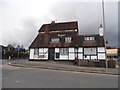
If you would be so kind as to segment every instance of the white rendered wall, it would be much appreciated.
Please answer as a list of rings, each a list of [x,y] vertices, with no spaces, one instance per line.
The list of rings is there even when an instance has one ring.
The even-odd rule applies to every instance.
[[[79,47],[78,50],[78,52],[83,52],[83,48],[81,47]]]
[[[69,47],[69,60],[75,60],[75,49],[71,47],[70,49]]]
[[[74,52],[74,48],[69,48],[69,52]]]
[[[106,59],[105,53],[98,53],[98,59]]]
[[[48,59],[48,48],[44,48],[44,58],[42,59]]]
[[[38,55],[34,55],[34,59],[39,59]]]
[[[83,54],[78,54],[78,59],[83,59]]]
[[[30,55],[29,59],[34,59],[34,49],[30,49]]]
[[[91,59],[90,58],[90,56],[86,56],[86,58],[85,57],[84,55],[84,59]]]
[[[91,59],[97,59],[97,56],[91,56]]]
[[[98,59],[106,59],[106,54],[105,47],[98,47]]]
[[[97,50],[99,52],[105,52],[105,47],[98,47]]]
[[[44,53],[48,52],[48,48],[44,48],[43,47]]]
[[[59,53],[59,48],[55,48],[55,53]]]
[[[75,60],[75,54],[73,53],[69,53],[69,60]]]
[[[39,48],[39,53],[43,53],[44,52],[43,48]]]
[[[60,55],[60,60],[68,60],[68,55]]]
[[[78,59],[83,59],[83,49],[84,48],[80,47],[78,49]]]

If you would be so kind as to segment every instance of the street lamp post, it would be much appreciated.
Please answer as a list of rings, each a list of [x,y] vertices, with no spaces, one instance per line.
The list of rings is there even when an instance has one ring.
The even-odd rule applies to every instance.
[[[105,25],[105,15],[104,4],[104,0],[102,0],[102,5],[103,17],[103,28],[104,38],[105,50],[106,53],[106,43],[105,32],[105,28],[106,30]],[[108,66],[107,59],[107,55],[105,55],[105,57],[106,61],[105,59],[106,65],[106,69]]]
[[[17,47],[18,54],[17,55],[18,59],[21,58],[19,57],[20,53],[19,50],[20,52],[20,46]]]

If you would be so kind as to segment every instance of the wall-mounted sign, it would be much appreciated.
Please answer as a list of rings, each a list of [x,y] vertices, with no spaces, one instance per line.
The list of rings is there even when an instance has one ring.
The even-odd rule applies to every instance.
[[[65,34],[58,34],[59,37],[61,37],[65,36]]]

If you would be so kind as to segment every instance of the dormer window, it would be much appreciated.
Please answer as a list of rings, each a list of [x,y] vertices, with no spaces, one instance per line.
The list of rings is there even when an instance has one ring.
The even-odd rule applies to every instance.
[[[71,43],[72,38],[70,37],[65,37],[65,43]]]
[[[85,37],[85,41],[91,41],[95,40],[95,37]]]
[[[51,43],[59,43],[60,42],[60,38],[51,38]]]

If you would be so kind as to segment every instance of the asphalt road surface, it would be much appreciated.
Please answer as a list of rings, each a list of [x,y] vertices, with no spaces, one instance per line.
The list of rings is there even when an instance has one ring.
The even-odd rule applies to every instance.
[[[2,66],[2,88],[118,88],[118,76],[116,75],[108,75],[92,74],[73,72],[60,71],[48,70],[39,69],[35,68],[36,69],[31,68],[15,67],[7,65],[5,65],[11,61],[2,61],[4,62]]]

